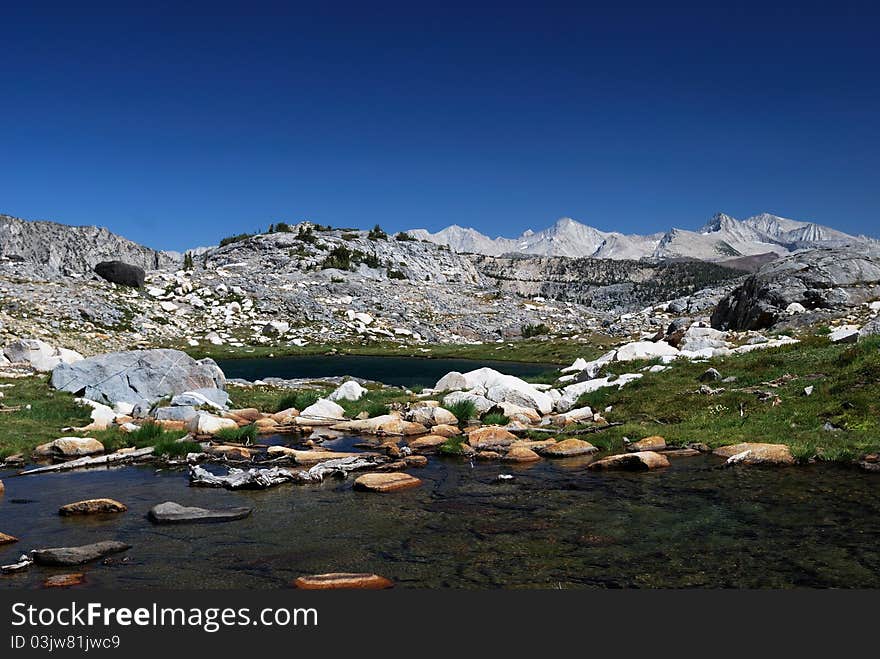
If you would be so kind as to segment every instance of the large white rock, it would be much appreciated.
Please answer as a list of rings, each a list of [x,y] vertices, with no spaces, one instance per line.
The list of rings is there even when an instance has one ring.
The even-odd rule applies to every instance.
[[[302,410],[297,420],[304,422],[310,420],[344,420],[345,416],[345,411],[341,406],[334,402],[325,398],[321,398],[311,405]]]
[[[328,396],[328,400],[335,401],[342,400],[357,401],[367,393],[367,390],[354,380],[349,380],[341,385]]]
[[[234,420],[215,416],[201,411],[188,421],[188,430],[192,433],[198,435],[214,435],[222,429],[234,429],[239,426]]]
[[[859,336],[859,327],[854,325],[843,325],[833,330],[829,335],[829,339],[834,343],[853,343],[857,341]]]
[[[669,356],[676,356],[680,353],[676,348],[663,341],[654,342],[648,341],[637,341],[625,345],[618,349],[614,360],[622,362],[646,359],[654,359]]]
[[[590,393],[604,387],[616,386],[620,388],[633,381],[643,377],[643,374],[624,374],[614,378],[604,377],[573,384],[563,388],[561,397],[556,403],[555,407],[560,412],[566,412],[572,409],[580,396],[586,393]]]
[[[588,363],[585,359],[581,358],[577,358],[573,363],[573,364],[560,370],[561,373],[578,373],[582,371],[586,368]]]
[[[786,313],[790,315],[794,315],[806,312],[806,308],[801,304],[797,302],[791,302],[786,308]]]
[[[74,399],[81,404],[86,405],[92,408],[91,416],[92,422],[87,428],[91,430],[104,430],[114,423],[117,415],[116,411],[108,406],[97,402],[82,398]]]
[[[441,392],[448,391],[463,390],[468,388],[468,384],[463,374],[459,372],[452,371],[440,378],[434,387],[434,391]]]
[[[456,391],[447,395],[443,400],[443,406],[448,409],[455,404],[462,401],[469,401],[473,403],[478,414],[483,414],[489,411],[495,404],[494,402],[481,395],[470,392]]]
[[[536,409],[543,414],[549,413],[553,408],[553,401],[549,395],[540,391],[530,384],[514,376],[503,374],[491,368],[485,367],[462,374],[469,389],[486,389],[485,397],[494,403],[508,402],[525,407]]]

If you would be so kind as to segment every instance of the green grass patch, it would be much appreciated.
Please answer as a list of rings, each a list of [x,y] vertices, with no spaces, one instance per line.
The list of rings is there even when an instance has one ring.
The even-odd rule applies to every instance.
[[[866,452],[880,450],[880,340],[872,339],[847,347],[833,345],[823,337],[812,337],[797,344],[711,360],[707,363],[675,362],[670,369],[660,373],[645,373],[643,378],[618,389],[610,387],[582,396],[576,404],[600,410],[613,406],[606,418],[625,424],[585,438],[598,446],[601,441],[620,442],[624,436],[635,440],[654,434],[661,435],[673,446],[701,442],[713,447],[741,442],[786,443],[799,460],[848,461]],[[728,383],[714,382],[709,386],[725,390],[715,395],[700,393],[699,376],[710,366],[718,369],[724,377],[734,376],[737,381]],[[638,372],[639,364],[612,364],[607,370],[619,372]],[[841,430],[833,432],[823,429],[827,421]],[[812,396],[803,394],[806,386],[813,386]]]
[[[466,444],[466,437],[462,436],[454,436],[447,439],[444,443],[440,445],[439,450],[440,454],[459,456],[464,455],[463,445]]]
[[[466,425],[468,421],[477,418],[477,410],[475,404],[469,400],[461,400],[451,405],[444,407],[458,419],[460,426]]]
[[[253,443],[257,435],[257,427],[254,423],[236,428],[222,428],[215,433],[216,438],[224,442],[247,444]]]
[[[506,426],[510,421],[509,417],[501,413],[488,413],[483,416],[481,420],[483,424],[487,425],[491,425]]]

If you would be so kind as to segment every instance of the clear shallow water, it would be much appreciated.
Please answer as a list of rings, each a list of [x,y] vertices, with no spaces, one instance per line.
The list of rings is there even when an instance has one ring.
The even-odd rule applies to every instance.
[[[126,564],[84,566],[88,587],[137,588],[283,588],[301,574],[337,571],[376,572],[392,578],[400,587],[456,588],[731,587],[880,587],[880,477],[846,468],[824,465],[779,469],[717,469],[718,458],[675,458],[670,469],[647,473],[593,473],[584,468],[589,459],[576,458],[518,467],[431,457],[428,468],[410,471],[424,480],[422,487],[385,495],[353,492],[350,480],[303,486],[287,485],[264,491],[236,492],[188,487],[186,472],[137,467],[14,478],[2,474],[8,491],[0,500],[0,530],[21,537],[20,543],[0,548],[0,562],[7,563],[31,548],[83,544],[105,539],[125,540],[133,545]],[[214,525],[154,526],[144,517],[151,506],[166,500],[209,507],[251,505],[256,511],[246,520]],[[61,518],[57,507],[82,498],[114,496],[129,506],[127,514],[103,517]],[[46,576],[75,570],[33,567],[23,574],[0,576],[0,588],[38,588]],[[499,484],[494,479],[498,473],[514,473],[515,481]],[[346,449],[353,439],[327,444]]]
[[[377,381],[396,386],[433,386],[442,376],[451,371],[464,372],[486,366],[517,377],[532,376],[554,370],[554,365],[517,362],[482,360],[363,356],[351,355],[317,355],[268,358],[245,358],[217,361],[228,378],[240,378],[252,380],[270,377],[277,377],[286,379],[327,377],[348,375]]]

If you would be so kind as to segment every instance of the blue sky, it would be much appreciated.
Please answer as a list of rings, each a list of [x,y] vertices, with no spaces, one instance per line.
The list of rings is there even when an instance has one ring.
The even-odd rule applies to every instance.
[[[8,3],[2,10],[3,56],[0,60],[0,213],[72,224],[98,224],[153,247],[175,249],[214,243],[222,236],[302,219],[340,226],[437,229],[455,223],[509,236],[568,215],[606,230],[646,233],[676,226],[695,229],[719,209],[739,217],[764,211],[830,225],[849,232],[876,235],[880,162],[880,56],[878,10],[867,3],[738,4],[736,8],[615,3],[616,9],[574,4],[270,3],[97,4]]]

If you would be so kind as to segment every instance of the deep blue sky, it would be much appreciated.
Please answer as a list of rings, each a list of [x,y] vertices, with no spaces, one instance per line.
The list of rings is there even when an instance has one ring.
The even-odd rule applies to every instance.
[[[564,7],[435,3],[249,3],[110,4],[104,7],[79,3],[5,3],[0,13],[0,212],[73,224],[97,224],[154,247],[176,249],[215,242],[224,235],[304,219],[341,226],[436,229],[455,223],[509,236],[568,215],[607,230],[651,232],[674,226],[694,229],[719,209],[742,218],[763,210],[877,236],[880,166],[880,49],[878,9],[841,2],[731,8],[648,5],[596,9],[585,3]]]

